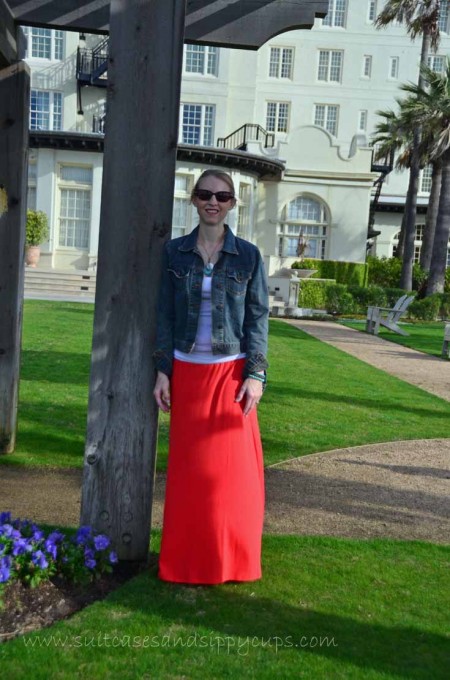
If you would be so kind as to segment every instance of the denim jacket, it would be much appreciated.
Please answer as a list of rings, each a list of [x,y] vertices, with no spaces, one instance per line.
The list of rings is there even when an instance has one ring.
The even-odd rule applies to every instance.
[[[211,291],[212,317],[212,354],[230,354],[246,353],[243,378],[253,371],[265,370],[268,365],[266,360],[269,310],[267,282],[263,262],[258,248],[249,242],[235,236],[227,226],[222,252],[213,269]],[[174,349],[187,353],[193,350],[198,326],[204,263],[196,244],[199,226],[188,235],[170,240],[165,244],[159,297],[156,348],[154,355],[156,369],[171,376]]]

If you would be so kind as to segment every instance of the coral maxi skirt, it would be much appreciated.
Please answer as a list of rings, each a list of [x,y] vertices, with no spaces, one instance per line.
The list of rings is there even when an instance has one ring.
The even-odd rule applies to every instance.
[[[171,384],[171,413],[168,469],[161,549],[159,564],[159,576],[162,580],[185,583],[216,584],[228,581],[251,581],[261,577],[261,544],[264,508],[264,483],[262,449],[255,408],[247,417],[243,416],[243,404],[234,401],[242,383],[243,358],[219,364],[196,364],[175,360]]]

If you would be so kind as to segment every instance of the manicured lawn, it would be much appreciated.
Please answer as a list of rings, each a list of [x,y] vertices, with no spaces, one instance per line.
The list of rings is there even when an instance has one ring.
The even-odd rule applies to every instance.
[[[181,678],[282,678],[382,680],[412,679],[437,680],[448,678],[448,587],[447,572],[450,553],[445,547],[416,542],[360,541],[315,537],[265,536],[263,544],[264,578],[259,582],[208,587],[192,587],[163,583],[156,578],[156,567],[135,578],[101,602],[97,602],[68,620],[0,646],[0,665],[3,677],[42,680],[49,678],[119,678],[127,680]],[[159,534],[154,534],[153,550],[159,550]]]
[[[384,373],[277,320],[272,320],[270,326],[269,385],[259,408],[261,430],[267,464],[310,453],[342,447],[392,440],[447,437],[450,408],[449,403]],[[19,411],[19,428],[16,453],[0,457],[0,463],[82,467],[86,419],[93,310],[92,304],[28,301],[25,305],[22,370]],[[159,430],[158,469],[166,469],[168,417],[161,417]]]
[[[424,322],[406,323],[406,322],[401,325],[410,336],[404,337],[394,333],[384,328],[380,328],[380,337],[398,344],[423,352],[436,356],[441,357],[442,346],[444,334],[444,322]],[[342,320],[341,323],[360,331],[364,331],[365,327],[365,320],[357,321],[350,321]]]

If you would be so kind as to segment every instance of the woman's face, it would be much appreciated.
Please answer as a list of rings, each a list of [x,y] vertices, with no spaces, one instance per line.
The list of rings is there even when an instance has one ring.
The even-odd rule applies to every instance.
[[[206,226],[222,226],[228,213],[235,205],[237,199],[231,198],[226,202],[219,202],[214,194],[207,200],[202,200],[198,196],[194,196],[192,202],[197,209],[200,219],[200,223]],[[204,178],[199,182],[198,190],[208,190],[214,193],[219,192],[225,192],[230,193],[231,189],[227,182],[220,178],[211,175]]]

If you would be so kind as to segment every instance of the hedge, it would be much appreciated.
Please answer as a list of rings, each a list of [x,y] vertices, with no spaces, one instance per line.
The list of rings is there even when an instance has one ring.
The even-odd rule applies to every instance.
[[[298,306],[301,307],[311,309],[326,309],[326,290],[330,283],[336,283],[333,281],[318,281],[311,278],[301,280],[298,302]]]
[[[293,269],[317,269],[317,273],[312,276],[321,279],[334,279],[336,283],[350,285],[363,286],[367,284],[368,269],[368,265],[364,263],[347,262],[341,261],[310,259],[304,259],[306,260],[294,262],[292,266]]]

